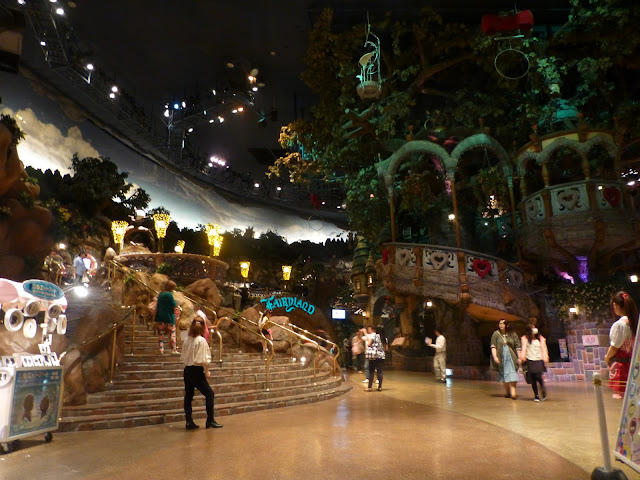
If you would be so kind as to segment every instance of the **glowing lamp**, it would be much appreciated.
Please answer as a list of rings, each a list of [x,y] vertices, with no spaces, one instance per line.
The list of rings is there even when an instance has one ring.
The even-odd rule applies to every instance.
[[[154,225],[159,242],[159,251],[163,251],[162,244],[163,246],[163,240],[166,236],[166,234],[171,218],[169,214],[163,213],[157,213],[153,215]]]
[[[174,251],[177,253],[182,254],[184,249],[185,243],[185,241],[183,240],[178,240],[175,247],[174,246]]]
[[[638,281],[638,276],[634,274],[632,275],[630,275],[629,280],[630,278],[630,282],[635,283],[639,282]]]
[[[213,249],[213,256],[219,256],[221,248],[223,242],[223,238],[222,235],[218,234],[214,240],[212,245]]]
[[[210,247],[210,256],[216,256],[215,251],[215,245],[217,239],[220,243],[221,247],[221,240],[217,238],[220,237],[219,231],[220,229],[220,225],[210,223],[205,225],[205,229],[207,236],[207,240]],[[218,253],[219,255],[219,248]]]
[[[242,277],[246,280],[247,280],[249,272],[250,264],[250,262],[246,261],[242,261],[244,262],[240,262],[241,274]]]
[[[283,280],[287,281],[291,280],[290,279],[292,268],[292,266],[288,265],[283,265],[282,268],[283,276]]]
[[[111,229],[113,234],[114,242],[119,246],[119,250],[122,250],[122,245],[126,231],[129,224],[125,221],[112,221]]]

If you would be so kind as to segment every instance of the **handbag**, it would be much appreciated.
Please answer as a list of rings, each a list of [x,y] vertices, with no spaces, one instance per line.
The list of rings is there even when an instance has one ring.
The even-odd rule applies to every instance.
[[[373,341],[370,346],[367,347],[366,356],[367,359],[372,360],[381,359],[385,359],[385,354],[383,345],[379,335],[376,334]]]

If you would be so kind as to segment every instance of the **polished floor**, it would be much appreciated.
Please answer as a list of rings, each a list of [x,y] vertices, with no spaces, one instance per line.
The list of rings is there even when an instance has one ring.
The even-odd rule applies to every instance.
[[[183,423],[133,429],[55,434],[52,443],[45,443],[42,436],[21,440],[15,451],[0,456],[0,480],[49,479],[233,479],[338,479],[342,480],[377,479],[565,479],[588,479],[594,468],[603,465],[594,392],[592,384],[550,384],[548,401],[535,404],[529,385],[519,384],[517,401],[504,398],[502,386],[494,383],[450,379],[446,385],[435,382],[431,374],[387,371],[382,392],[364,392],[361,374],[349,373],[347,379],[355,387],[347,395],[325,402],[218,418],[225,428],[191,431],[185,431]],[[605,403],[610,442],[614,444],[621,404],[606,392]],[[617,461],[614,466],[621,469],[629,479],[640,478],[639,474]]]

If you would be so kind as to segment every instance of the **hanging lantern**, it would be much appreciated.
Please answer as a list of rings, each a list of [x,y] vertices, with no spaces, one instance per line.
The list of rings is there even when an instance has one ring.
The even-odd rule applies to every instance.
[[[362,56],[359,61],[360,69],[360,74],[356,76],[360,81],[356,89],[359,97],[363,99],[376,98],[381,94],[382,88],[382,79],[380,71],[380,41],[377,36],[370,32],[370,25],[367,26],[367,37],[364,46],[372,50]],[[372,37],[373,41],[368,38]]]
[[[121,251],[122,248],[122,242],[123,242],[127,227],[129,226],[128,222],[124,221],[112,221],[111,227],[114,241],[119,247]]]
[[[242,261],[244,262],[240,262],[241,274],[241,275],[246,281],[248,278],[249,270],[250,266],[250,262],[246,261]]]
[[[175,252],[181,254],[183,253],[185,242],[184,240],[178,240],[174,249]]]

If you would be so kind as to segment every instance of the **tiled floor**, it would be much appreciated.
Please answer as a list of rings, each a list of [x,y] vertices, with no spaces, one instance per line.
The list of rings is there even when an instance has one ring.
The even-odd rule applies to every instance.
[[[382,392],[363,392],[362,374],[348,374],[355,388],[345,396],[320,403],[219,418],[224,428],[186,432],[182,423],[134,429],[56,434],[52,443],[45,444],[40,435],[23,441],[15,452],[0,456],[0,479],[19,480],[35,478],[64,479],[285,479],[338,479],[342,480],[377,479],[588,479],[593,468],[603,465],[593,388],[591,384],[553,384],[549,386],[549,401],[534,404],[530,386],[519,384],[517,401],[504,398],[502,387],[496,383],[453,380],[444,385],[435,382],[433,376],[423,373],[387,372]],[[613,400],[607,392],[605,402],[611,446],[616,433],[621,403]],[[630,479],[640,476],[628,467],[616,462]]]

